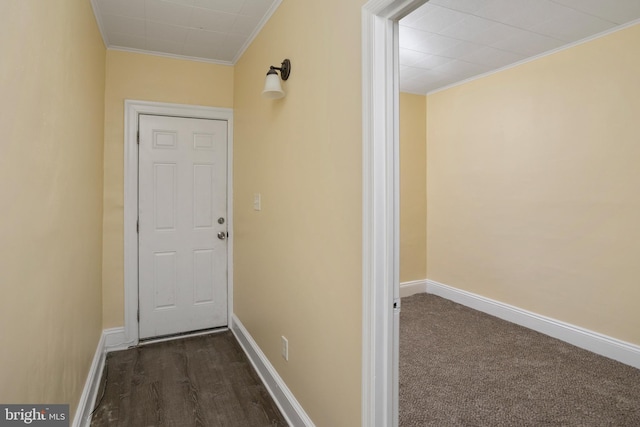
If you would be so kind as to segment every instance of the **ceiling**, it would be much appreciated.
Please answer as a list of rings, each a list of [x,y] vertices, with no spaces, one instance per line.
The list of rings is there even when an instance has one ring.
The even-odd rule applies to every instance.
[[[424,94],[482,74],[490,72],[612,29],[640,18],[640,0],[431,0],[400,21],[400,89],[406,92]]]
[[[423,94],[496,70],[640,19],[640,0],[431,0],[400,21],[400,87],[402,91]],[[131,50],[232,65],[236,62],[279,5],[282,0],[91,0],[101,33],[108,48]]]
[[[91,0],[96,18],[105,43],[107,47],[169,55],[230,65],[236,62],[277,7],[282,0]]]

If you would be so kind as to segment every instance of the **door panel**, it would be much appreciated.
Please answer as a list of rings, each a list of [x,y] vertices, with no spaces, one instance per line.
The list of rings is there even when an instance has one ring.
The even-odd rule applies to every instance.
[[[153,184],[154,198],[155,230],[175,231],[176,201],[176,189],[177,185],[176,178],[176,164],[170,164],[154,163],[154,171]]]
[[[227,121],[147,115],[139,115],[140,142],[139,147],[139,279],[140,339],[223,326],[227,324],[227,242],[218,238],[218,232],[226,233]],[[220,224],[217,218],[225,218],[224,224]]]

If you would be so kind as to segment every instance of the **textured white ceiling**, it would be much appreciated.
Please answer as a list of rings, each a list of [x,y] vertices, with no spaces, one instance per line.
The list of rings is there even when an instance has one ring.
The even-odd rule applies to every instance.
[[[282,0],[91,0],[102,35],[107,47],[172,55],[226,64],[234,64]]]
[[[614,28],[640,18],[640,0],[431,0],[400,21],[400,86],[402,91],[423,94],[492,71]],[[91,0],[98,23],[107,47],[177,56],[226,64],[234,64],[283,0]]]
[[[400,21],[400,87],[402,91],[423,94],[509,65],[544,53],[612,29],[640,18],[640,0],[431,0]]]

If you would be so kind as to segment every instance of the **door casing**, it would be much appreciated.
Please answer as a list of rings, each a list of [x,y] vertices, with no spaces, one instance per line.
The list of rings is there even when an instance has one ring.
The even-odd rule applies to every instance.
[[[362,66],[363,184],[363,218],[362,355],[362,427],[393,427],[398,425],[399,293],[399,120],[398,21],[429,0],[369,0],[362,8]]]
[[[149,114],[195,118],[224,120],[228,123],[227,146],[227,220],[229,237],[227,243],[227,276],[228,290],[227,313],[227,324],[231,323],[233,303],[233,195],[233,113],[233,109],[133,100],[125,100],[124,134],[124,330],[125,338],[124,347],[135,345],[139,344],[138,317],[138,244],[137,226],[138,216],[138,148],[137,144],[138,118],[140,114]]]

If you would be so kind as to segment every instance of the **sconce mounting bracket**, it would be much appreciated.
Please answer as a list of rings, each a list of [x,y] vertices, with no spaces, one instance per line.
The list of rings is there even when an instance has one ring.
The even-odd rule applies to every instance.
[[[291,63],[289,59],[285,59],[281,64],[281,67],[276,67],[272,66],[270,67],[271,69],[280,70],[281,78],[283,80],[287,80],[290,74],[291,70]]]

